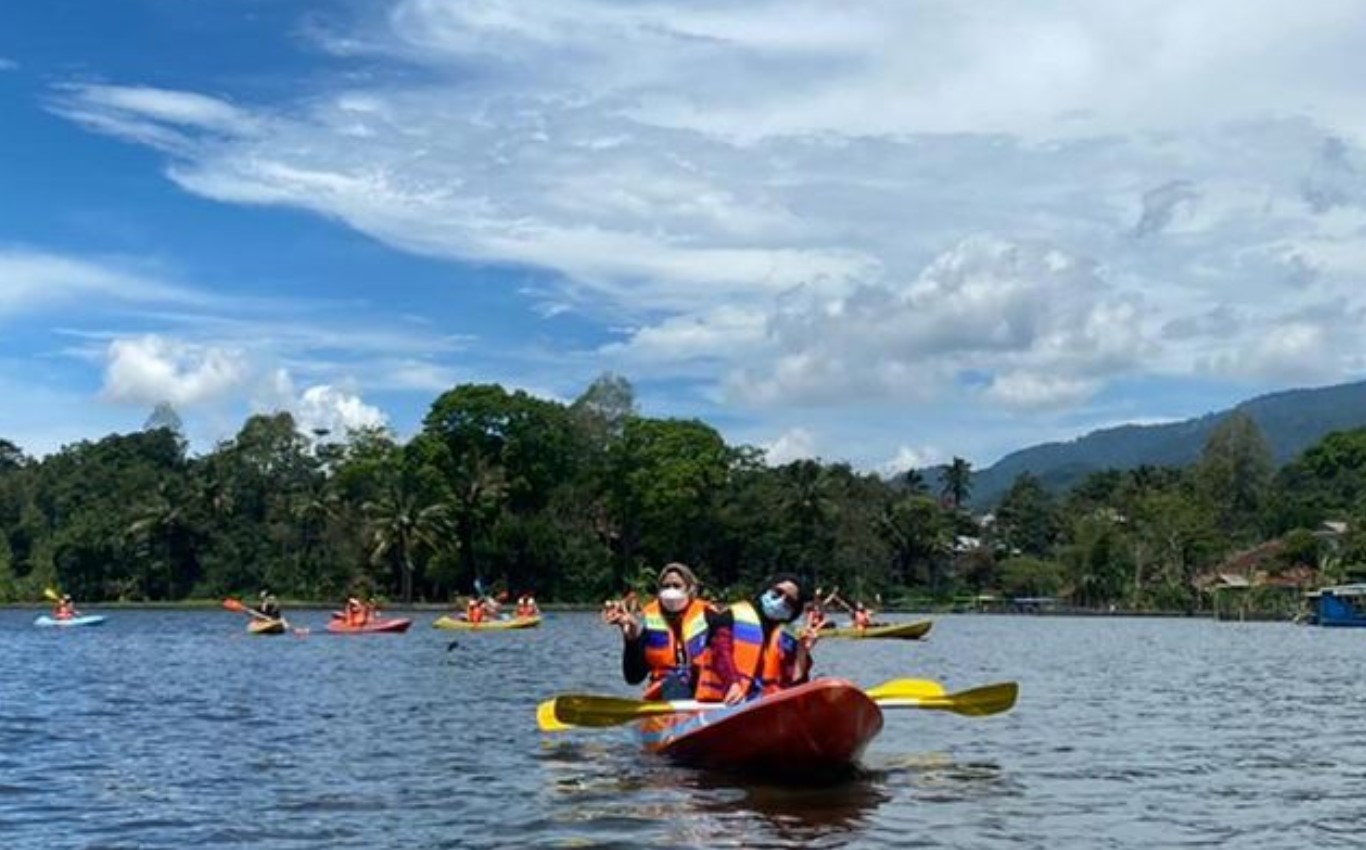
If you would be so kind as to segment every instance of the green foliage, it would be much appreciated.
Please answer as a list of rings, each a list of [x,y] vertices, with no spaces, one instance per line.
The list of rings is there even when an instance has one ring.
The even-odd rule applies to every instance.
[[[0,604],[14,602],[19,600],[19,590],[12,562],[13,558],[7,535],[0,532]]]
[[[1052,597],[1057,595],[1064,585],[1065,578],[1062,566],[1055,562],[1026,556],[1008,558],[1001,565],[1001,584],[1004,591],[1012,597]]]
[[[169,599],[251,593],[265,586],[288,598],[330,599],[360,587],[391,598],[448,600],[481,585],[562,601],[591,601],[633,590],[650,593],[660,564],[677,559],[691,564],[715,599],[752,594],[772,571],[793,571],[851,598],[893,597],[945,602],[957,595],[1059,596],[1076,605],[1179,609],[1210,603],[1195,591],[1196,579],[1269,534],[1283,535],[1279,570],[1297,564],[1325,565],[1327,579],[1366,559],[1366,429],[1333,434],[1274,472],[1265,440],[1249,417],[1230,416],[1210,425],[1205,453],[1194,466],[1094,470],[1060,497],[1044,476],[1018,474],[985,526],[964,509],[974,483],[969,462],[956,457],[931,486],[913,470],[889,480],[813,459],[769,467],[758,448],[730,445],[705,422],[641,416],[629,381],[608,373],[569,406],[489,384],[458,385],[435,400],[418,435],[402,444],[384,429],[362,430],[328,442],[329,434],[303,435],[288,413],[251,416],[236,435],[202,456],[190,457],[167,409],[144,431],[74,444],[37,461],[0,439],[0,600],[41,599],[45,586],[61,587],[83,601]],[[1348,522],[1347,536],[1326,546],[1315,533],[1328,518]]]

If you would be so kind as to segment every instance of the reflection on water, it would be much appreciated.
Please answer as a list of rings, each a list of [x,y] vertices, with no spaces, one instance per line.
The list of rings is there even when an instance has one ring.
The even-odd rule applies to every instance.
[[[1366,739],[1357,734],[1366,678],[1353,676],[1366,633],[1196,621],[961,616],[940,618],[930,643],[832,642],[818,646],[818,671],[869,685],[905,675],[941,679],[951,690],[1015,678],[1023,686],[1016,710],[1000,717],[966,718],[935,711],[890,710],[858,773],[831,786],[790,787],[683,768],[642,753],[629,727],[540,735],[533,720],[537,702],[561,692],[631,693],[619,680],[618,640],[590,614],[552,616],[538,630],[451,636],[420,625],[407,635],[339,638],[322,633],[322,613],[308,637],[243,638],[240,620],[223,612],[115,612],[102,630],[34,630],[30,612],[0,610],[0,830],[6,849],[243,847],[263,850],[563,847],[624,848],[1079,848],[1356,846],[1366,809],[1358,790],[1366,775]]]

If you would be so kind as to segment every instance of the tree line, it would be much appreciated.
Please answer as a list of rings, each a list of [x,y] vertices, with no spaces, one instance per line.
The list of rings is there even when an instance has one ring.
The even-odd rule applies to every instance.
[[[547,601],[590,602],[648,585],[659,565],[676,559],[692,565],[718,599],[749,593],[772,571],[795,571],[850,598],[944,602],[963,595],[1054,596],[1082,606],[1194,610],[1207,604],[1193,581],[1238,551],[1270,539],[1282,541],[1272,571],[1308,564],[1331,580],[1366,553],[1362,496],[1366,493],[1366,429],[1332,434],[1278,470],[1264,437],[1248,417],[1232,414],[1211,436],[1198,463],[1188,468],[1149,467],[1095,472],[1066,494],[1051,493],[1033,475],[1021,475],[988,517],[966,510],[973,475],[969,462],[955,457],[932,487],[917,469],[888,478],[812,459],[771,466],[755,446],[729,446],[715,429],[700,421],[641,416],[629,381],[607,373],[569,405],[488,384],[458,385],[434,400],[417,434],[404,444],[384,429],[302,434],[289,413],[252,415],[234,437],[197,456],[190,454],[173,413],[162,407],[142,431],[77,443],[37,460],[0,438],[0,601],[37,600],[51,586],[90,601],[215,598],[267,587],[289,599],[329,600],[358,591],[397,600],[447,601],[474,590],[530,592]],[[1347,521],[1351,531],[1330,551],[1313,531],[1328,519]]]

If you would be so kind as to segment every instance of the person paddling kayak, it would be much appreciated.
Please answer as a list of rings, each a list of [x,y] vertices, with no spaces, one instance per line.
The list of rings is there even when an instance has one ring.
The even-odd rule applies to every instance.
[[[262,589],[258,596],[259,600],[256,609],[260,614],[273,620],[283,620],[281,609],[277,599],[268,589]]]
[[[698,598],[699,579],[687,565],[675,562],[664,566],[658,576],[657,596],[636,613],[626,603],[609,603],[603,611],[603,621],[620,628],[623,639],[622,665],[623,677],[628,684],[638,684],[649,678],[646,699],[690,699],[719,701],[723,693],[716,665],[708,659],[711,637],[721,622],[720,613]],[[723,658],[723,669],[730,674],[728,666]]]
[[[55,603],[53,617],[57,620],[70,620],[80,616],[80,614],[74,606],[73,600],[70,594],[62,594],[61,598]]]

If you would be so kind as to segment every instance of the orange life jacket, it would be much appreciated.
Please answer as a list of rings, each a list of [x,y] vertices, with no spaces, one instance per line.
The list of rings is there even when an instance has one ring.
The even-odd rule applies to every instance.
[[[347,601],[344,613],[344,618],[347,625],[353,627],[363,626],[366,621],[366,612],[364,607],[356,598],[351,598]]]
[[[467,620],[472,623],[481,623],[484,617],[484,608],[481,602],[475,599],[471,598],[467,604],[466,613]]]
[[[645,660],[650,669],[649,678],[652,688],[670,675],[682,674],[690,681],[696,678],[694,698],[704,701],[718,701],[724,697],[723,687],[710,662],[709,635],[706,616],[710,609],[709,604],[695,598],[678,616],[681,624],[681,643],[658,601],[654,599],[642,609],[644,650]]]
[[[734,622],[732,655],[735,671],[740,677],[749,698],[774,693],[782,689],[784,669],[792,662],[799,645],[797,638],[781,625],[773,627],[765,644],[761,621],[752,604],[745,600],[730,606]]]
[[[73,619],[75,615],[74,604],[63,601],[58,603],[55,609],[55,618],[61,620]]]

